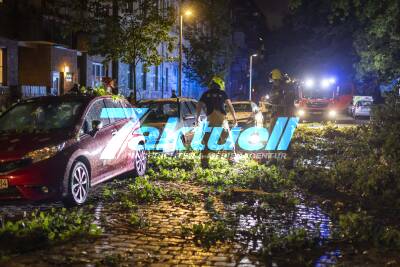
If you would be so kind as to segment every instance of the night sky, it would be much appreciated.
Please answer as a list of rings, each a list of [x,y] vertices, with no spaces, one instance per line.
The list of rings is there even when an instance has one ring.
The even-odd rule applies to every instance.
[[[268,27],[271,29],[275,29],[280,27],[282,24],[283,19],[288,10],[288,6],[289,0],[255,0],[255,1],[259,7],[263,12],[267,20]]]

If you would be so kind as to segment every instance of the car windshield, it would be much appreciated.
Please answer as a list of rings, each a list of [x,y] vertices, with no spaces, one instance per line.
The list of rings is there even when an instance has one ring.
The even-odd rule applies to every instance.
[[[333,98],[333,91],[328,88],[329,89],[319,88],[314,88],[312,89],[304,89],[303,92],[303,97],[309,99],[329,99]]]
[[[144,103],[139,105],[140,107],[145,108],[149,108],[149,114],[146,119],[145,121],[148,122],[165,122],[171,117],[179,117],[178,112],[178,103],[176,102],[154,102],[150,103]]]
[[[0,118],[0,132],[39,132],[63,129],[68,129],[73,126],[82,107],[82,102],[76,101],[64,101],[66,100],[58,102],[54,101],[43,102],[45,101],[35,101],[18,104],[5,113]]]
[[[234,103],[233,105],[235,112],[252,112],[252,109],[251,104],[244,103],[242,104],[236,104]]]
[[[373,104],[372,103],[371,101],[359,101],[358,104],[358,106],[363,107],[369,107]]]

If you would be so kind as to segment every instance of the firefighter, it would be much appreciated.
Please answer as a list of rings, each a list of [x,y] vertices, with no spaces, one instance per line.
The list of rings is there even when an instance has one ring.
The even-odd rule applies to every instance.
[[[198,122],[202,109],[205,108],[206,113],[209,127],[223,127],[224,129],[223,133],[221,134],[220,143],[224,143],[229,135],[229,126],[226,119],[227,112],[225,106],[229,109],[234,119],[234,125],[238,124],[237,123],[236,113],[235,112],[232,104],[225,91],[225,82],[219,76],[215,76],[210,83],[209,88],[201,97],[196,109],[196,123]],[[205,147],[201,154],[201,163],[203,168],[209,168],[209,155],[210,151],[208,148],[208,141],[210,137],[211,133],[207,132],[203,139],[203,144]]]
[[[290,78],[288,74],[284,74],[284,87],[283,85],[284,93],[283,91],[284,98],[284,108],[285,110],[284,115],[289,117],[293,117],[295,114],[295,109],[296,89],[296,85],[295,81]]]
[[[279,116],[285,116],[285,100],[284,96],[286,84],[283,78],[282,72],[278,69],[275,69],[271,71],[270,76],[270,82],[272,82],[272,89],[270,99],[270,101],[272,105],[272,112],[271,117],[270,128],[274,126],[276,121]]]

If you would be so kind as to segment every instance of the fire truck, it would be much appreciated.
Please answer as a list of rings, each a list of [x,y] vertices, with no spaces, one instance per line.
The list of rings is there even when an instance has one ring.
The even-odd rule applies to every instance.
[[[351,83],[340,83],[334,78],[323,78],[318,80],[314,79],[307,79],[298,83],[296,100],[295,104],[296,110],[296,114],[301,120],[315,118],[330,120],[335,120],[338,114],[346,111],[352,100],[354,93],[354,85]]]

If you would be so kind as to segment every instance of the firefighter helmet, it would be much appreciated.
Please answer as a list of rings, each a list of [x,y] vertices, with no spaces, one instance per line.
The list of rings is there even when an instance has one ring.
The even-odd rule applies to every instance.
[[[224,80],[220,77],[218,76],[214,76],[211,81],[210,86],[210,87],[217,86],[218,86],[220,90],[225,90],[225,84]]]
[[[283,78],[282,72],[278,69],[275,69],[271,71],[270,75],[270,79],[273,80],[282,80]]]

